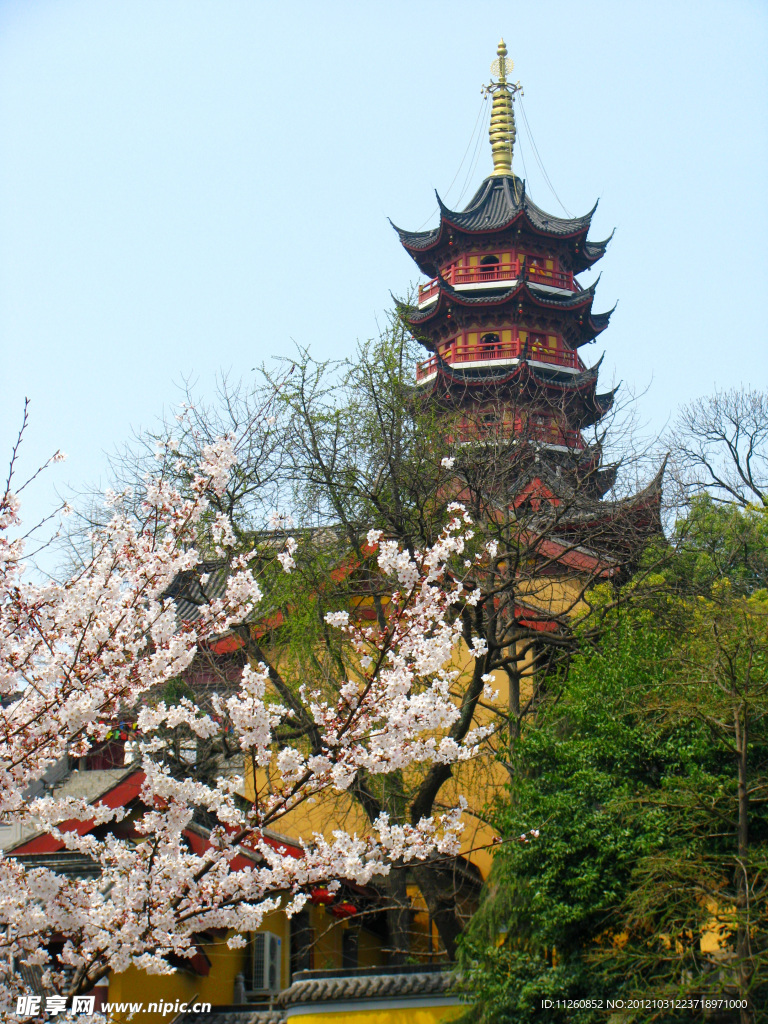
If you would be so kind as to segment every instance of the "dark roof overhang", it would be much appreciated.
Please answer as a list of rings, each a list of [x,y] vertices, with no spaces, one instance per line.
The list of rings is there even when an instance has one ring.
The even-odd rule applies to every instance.
[[[612,406],[617,388],[603,394],[596,394],[596,387],[602,356],[596,365],[578,374],[569,376],[549,375],[524,360],[510,366],[468,369],[451,365],[437,355],[435,376],[431,389],[433,394],[453,395],[460,398],[466,397],[467,389],[472,389],[475,401],[482,397],[498,397],[500,388],[518,387],[527,391],[531,397],[538,397],[555,407],[562,408],[572,429],[581,429],[598,423]]]
[[[661,507],[662,487],[667,461],[666,456],[658,471],[648,485],[633,495],[613,501],[595,500],[574,508],[571,515],[559,525],[558,529],[569,536],[587,529],[592,536],[592,542],[599,546],[601,534],[603,542],[615,547],[617,551],[634,552],[641,548],[652,536],[659,536],[663,533],[661,521]]]
[[[544,309],[561,310],[578,310],[591,307],[599,278],[587,288],[566,296],[560,296],[549,293],[529,282],[524,280],[519,281],[512,287],[494,294],[480,296],[458,290],[443,279],[438,276],[439,288],[437,300],[429,306],[423,309],[403,303],[399,303],[399,309],[409,323],[415,325],[433,320],[455,306],[470,309],[478,309],[503,308],[514,303],[524,301],[528,304]]]
[[[450,210],[436,192],[440,216],[439,227],[426,231],[407,231],[390,222],[398,234],[401,242],[425,273],[432,275],[436,271],[428,255],[452,232],[470,237],[498,233],[522,224],[533,233],[546,238],[574,239],[576,263],[579,270],[585,269],[602,256],[609,241],[590,243],[585,239],[597,204],[584,216],[573,218],[563,218],[549,214],[534,203],[526,194],[525,182],[513,175],[491,176],[486,178],[463,211]]]
[[[574,262],[574,272],[578,273],[590,267],[600,259],[604,254],[615,232],[615,228],[606,239],[596,242],[585,240],[578,253]]]
[[[592,305],[599,278],[589,287],[569,296],[557,296],[542,291],[534,284],[523,281],[504,291],[491,295],[479,296],[457,290],[440,278],[437,300],[424,310],[395,299],[399,313],[408,325],[417,331],[437,325],[444,319],[455,319],[457,327],[464,325],[473,314],[491,310],[506,311],[517,304],[519,314],[525,309],[557,312],[565,315],[569,323],[576,327],[570,343],[577,347],[592,341],[605,329],[615,308],[600,314],[592,314]],[[428,338],[419,337],[423,344],[430,348]]]

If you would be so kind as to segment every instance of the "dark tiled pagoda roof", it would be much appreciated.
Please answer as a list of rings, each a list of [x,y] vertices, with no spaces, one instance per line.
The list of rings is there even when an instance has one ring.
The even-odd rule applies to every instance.
[[[532,484],[540,483],[544,489],[569,507],[577,503],[582,507],[601,498],[614,484],[618,468],[618,463],[603,470],[571,462],[564,468],[561,464],[540,458],[529,463],[526,469],[514,482],[514,495],[524,494]]]
[[[575,344],[579,346],[593,340],[608,324],[614,309],[598,314],[592,314],[591,309],[599,277],[589,287],[569,295],[558,295],[547,292],[530,282],[522,280],[510,288],[490,294],[479,295],[458,290],[439,277],[439,289],[436,301],[423,309],[402,302],[398,303],[399,312],[409,325],[417,328],[429,326],[431,322],[441,322],[447,309],[474,311],[497,309],[501,311],[505,306],[522,302],[530,306],[576,315],[580,310],[587,313]]]
[[[660,509],[663,479],[668,459],[665,457],[655,475],[644,488],[631,495],[611,501],[585,502],[578,507],[578,515],[568,519],[593,520],[610,519],[624,512],[632,512],[643,509],[651,509],[658,513]]]
[[[607,328],[611,316],[615,310],[616,306],[615,304],[610,310],[597,314],[590,313],[590,319],[591,323],[595,329],[595,336]],[[588,340],[594,340],[593,338]]]
[[[608,245],[612,239],[614,232],[612,231],[610,235],[604,240],[597,242],[585,240],[583,244],[583,253],[588,258],[590,266],[604,255]]]
[[[526,280],[519,280],[513,287],[491,293],[481,294],[459,290],[438,276],[438,297],[436,302],[423,309],[412,306],[402,307],[408,311],[408,318],[414,322],[425,321],[434,317],[441,309],[441,301],[464,306],[482,306],[491,307],[502,304],[521,295],[530,298],[536,305],[558,309],[577,309],[588,305],[591,306],[599,277],[587,288],[568,295],[559,295]]]
[[[615,484],[619,467],[618,463],[600,469],[594,472],[592,485],[596,495],[601,499]]]
[[[196,622],[200,617],[202,608],[214,601],[225,597],[230,571],[228,563],[222,558],[212,560],[203,560],[192,569],[181,572],[173,579],[163,596],[174,602],[178,622]],[[248,533],[251,541],[274,551],[281,550],[288,535],[285,530],[258,530]],[[309,536],[331,540],[337,539],[334,530],[327,527],[315,528],[291,528],[290,535],[297,538]],[[254,610],[246,617],[245,622],[261,621],[264,616],[263,610]]]
[[[451,994],[456,981],[449,964],[429,965],[421,964],[411,969],[407,966],[352,969],[337,971],[310,970],[295,973],[290,986],[278,994],[271,1009],[239,1005],[215,1006],[207,1013],[188,1011],[177,1019],[177,1024],[283,1024],[291,1019],[293,1010],[300,1008],[299,1017],[308,1012],[314,1017],[332,1013],[341,1020],[347,1013],[339,1012],[340,1005],[347,1004],[350,1016],[366,1008],[385,1014],[394,999],[407,1006],[407,1001],[414,999],[413,1012],[417,1011],[425,998],[433,998],[441,1008],[460,1000]]]
[[[612,406],[617,388],[603,394],[596,394],[596,388],[601,360],[594,366],[578,374],[570,375],[553,375],[532,366],[524,359],[515,364],[497,367],[469,368],[451,365],[438,355],[436,359],[436,375],[432,385],[433,394],[455,393],[457,389],[464,396],[469,388],[479,397],[478,392],[485,392],[496,396],[501,387],[515,387],[526,388],[533,395],[549,395],[549,401],[558,406],[563,407],[571,426],[578,429],[595,424],[607,413]]]
[[[637,554],[652,536],[662,536],[661,511],[662,484],[667,462],[665,458],[655,476],[644,488],[632,495],[612,501],[590,500],[577,501],[558,525],[558,533],[563,536],[582,538],[589,537],[591,545],[597,549],[608,550],[615,555]]]
[[[164,596],[172,599],[175,604],[177,619],[181,621],[195,622],[200,616],[202,607],[206,606],[214,600],[224,598],[226,591],[228,572],[225,563],[220,559],[200,562],[195,568],[178,574],[165,592]]]
[[[241,1004],[228,1006],[213,1006],[210,1011],[198,1012],[189,1010],[175,1020],[175,1024],[285,1024],[286,1018],[282,1010],[257,1009],[256,1007],[244,1008]]]
[[[451,211],[437,195],[441,221],[438,227],[428,231],[409,232],[393,225],[403,245],[411,254],[423,271],[431,275],[437,272],[428,254],[440,243],[448,231],[472,235],[502,231],[521,221],[536,233],[547,236],[576,240],[574,270],[578,272],[590,266],[603,255],[610,238],[600,242],[588,242],[582,238],[588,231],[597,204],[584,216],[573,218],[563,218],[546,213],[527,196],[524,181],[514,175],[493,175],[486,178],[463,211]]]
[[[529,381],[538,387],[555,389],[560,392],[582,392],[594,389],[597,381],[600,363],[577,374],[554,376],[531,365],[524,358],[512,365],[507,365],[476,368],[466,368],[460,365],[452,365],[439,355],[435,356],[437,372],[447,380],[452,380],[467,385],[500,384],[517,378],[523,381]]]
[[[81,878],[86,877],[95,878],[100,877],[102,869],[100,863],[87,855],[76,851],[70,851],[62,852],[57,851],[53,852],[18,855],[15,859],[25,867],[27,871],[39,868],[44,868],[60,875],[69,875]]]
[[[463,212],[450,211],[439,199],[441,212],[452,225],[468,230],[481,231],[506,226],[522,209],[535,227],[545,232],[563,235],[577,234],[588,229],[597,204],[585,215],[575,218],[561,218],[547,214],[526,195],[525,182],[514,175],[486,177]]]
[[[585,410],[585,414],[581,417],[577,418],[579,428],[591,426],[599,422],[607,413],[612,408],[619,386],[607,392],[599,394],[595,393],[592,399],[592,409]]]
[[[493,306],[516,296],[524,289],[526,294],[539,305],[548,306],[554,309],[578,309],[586,305],[591,305],[600,279],[593,281],[589,288],[583,288],[568,295],[560,295],[532,282],[521,280],[510,288],[493,292],[489,290],[484,294],[479,295],[475,292],[465,292],[449,284],[438,273],[437,278],[437,301],[423,310],[414,305],[415,315],[421,315],[423,319],[439,305],[440,297],[444,295],[446,300],[465,306]]]
[[[568,377],[553,377],[540,369],[527,364],[528,371],[539,387],[562,393],[566,402],[566,409],[570,423],[579,429],[597,424],[612,407],[619,386],[601,394],[596,393],[596,388],[600,366],[604,357],[602,355],[595,365],[579,374]]]
[[[651,537],[661,534],[660,510],[663,477],[667,459],[662,463],[653,479],[641,490],[628,496],[612,500],[602,500],[602,496],[614,485],[618,469],[618,463],[602,469],[587,469],[587,476],[580,476],[578,465],[565,469],[540,458],[515,481],[514,494],[524,493],[527,487],[538,480],[557,499],[552,505],[543,504],[538,523],[542,535],[563,540],[613,557],[620,561],[635,557]],[[531,530],[537,531],[537,519],[531,519]]]

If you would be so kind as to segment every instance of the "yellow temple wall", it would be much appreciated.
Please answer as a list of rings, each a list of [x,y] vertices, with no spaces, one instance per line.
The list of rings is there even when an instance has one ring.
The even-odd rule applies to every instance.
[[[226,937],[219,941],[201,946],[211,962],[211,969],[208,976],[199,976],[180,971],[170,975],[150,975],[133,966],[119,974],[112,974],[109,978],[108,999],[110,1003],[140,1002],[144,1004],[144,1012],[135,1015],[133,1024],[167,1024],[175,1015],[162,1012],[162,1006],[158,1012],[148,1012],[147,1008],[153,1003],[169,1004],[184,1003],[188,1004],[208,1002],[212,1005],[226,1005],[232,1003],[236,975],[244,969],[245,953],[244,949],[232,950],[226,944]],[[109,1018],[110,1024],[127,1024],[130,1014],[126,1013],[112,1013]]]

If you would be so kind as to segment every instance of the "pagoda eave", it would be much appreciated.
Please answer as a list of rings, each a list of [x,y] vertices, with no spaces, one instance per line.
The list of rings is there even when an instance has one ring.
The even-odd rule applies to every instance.
[[[563,521],[557,529],[562,533],[572,533],[588,528],[592,534],[601,529],[609,533],[613,542],[623,533],[625,544],[645,543],[653,536],[662,536],[661,511],[662,485],[667,463],[666,457],[656,474],[646,487],[633,495],[610,502],[598,501],[574,508],[574,513]]]
[[[573,218],[561,218],[547,213],[530,200],[526,193],[525,182],[512,174],[487,177],[464,211],[451,210],[436,193],[440,216],[439,226],[427,231],[407,231],[390,222],[398,234],[401,243],[424,273],[433,277],[452,245],[457,253],[478,238],[494,238],[507,232],[523,233],[537,239],[545,239],[552,244],[566,243],[575,272],[588,268],[603,255],[607,242],[589,243],[587,236],[597,204],[584,216]]]
[[[593,426],[600,422],[612,408],[615,400],[616,388],[609,392],[601,394],[593,393],[585,399],[581,409],[569,414],[569,421],[575,428],[582,429]]]
[[[601,502],[602,507],[599,514],[586,515],[558,525],[558,535],[564,539],[569,538],[581,545],[587,545],[593,549],[610,551],[612,555],[627,558],[636,558],[649,542],[663,533],[661,518],[661,495],[655,498],[636,502],[620,510],[612,509],[612,502]]]
[[[543,292],[534,284],[522,279],[506,290],[490,295],[478,296],[456,289],[438,276],[438,291],[436,300],[424,309],[401,302],[397,303],[399,310],[411,327],[428,323],[451,311],[454,306],[468,309],[501,311],[514,304],[523,302],[527,305],[559,312],[591,310],[598,279],[588,288],[562,297]]]
[[[465,369],[452,366],[438,357],[434,377],[426,383],[429,393],[456,408],[479,401],[496,400],[515,390],[523,400],[538,399],[563,413],[570,429],[579,429],[597,424],[613,405],[615,390],[601,395],[596,394],[599,364],[576,376],[565,379],[547,375],[523,359],[494,371]]]
[[[535,296],[524,283],[503,294],[484,301],[450,296],[443,290],[439,294],[436,302],[424,311],[403,302],[396,303],[399,314],[416,339],[428,350],[434,352],[440,344],[459,331],[492,327],[502,316],[509,324],[530,321],[537,323],[541,321],[555,325],[574,349],[591,342],[607,327],[613,310],[598,314],[591,314],[593,295],[590,290],[573,296],[571,301],[548,301]]]
[[[448,220],[443,220],[440,225],[422,245],[407,239],[413,235],[394,226],[398,233],[401,243],[422,272],[429,277],[437,276],[440,265],[451,251],[459,252],[472,247],[468,244],[480,238],[494,238],[514,232],[519,236],[523,231],[533,237],[556,243],[584,239],[584,244],[576,246],[570,257],[576,274],[593,266],[604,254],[586,255],[586,239],[587,229],[578,230],[570,234],[550,233],[534,224],[522,211],[508,222],[491,228],[467,229]]]

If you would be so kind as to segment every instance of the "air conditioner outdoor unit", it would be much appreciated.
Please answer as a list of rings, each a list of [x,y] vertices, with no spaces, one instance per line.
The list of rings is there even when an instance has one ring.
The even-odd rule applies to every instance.
[[[281,969],[281,939],[275,934],[268,932],[251,933],[250,948],[250,991],[256,993],[276,993],[280,991]]]

